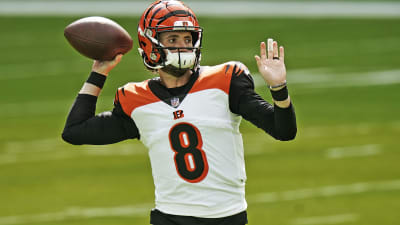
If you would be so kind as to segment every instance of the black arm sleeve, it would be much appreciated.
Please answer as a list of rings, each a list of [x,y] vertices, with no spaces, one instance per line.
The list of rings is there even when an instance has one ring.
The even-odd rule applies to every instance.
[[[121,106],[117,103],[114,104],[114,109],[109,112],[104,112],[98,115],[95,115],[97,97],[95,96],[83,94],[79,94],[76,99],[67,118],[62,137],[66,142],[76,145],[87,144],[99,145],[115,143],[127,139],[139,138],[139,132],[133,120],[123,112]]]
[[[254,91],[254,83],[251,75],[244,70],[237,74],[232,74],[229,95],[230,112],[241,115],[244,119],[249,121],[269,134],[276,139],[284,141],[291,140],[295,138],[297,131],[296,118],[293,105],[292,104],[287,108],[281,108],[275,105],[274,106],[267,102]]]

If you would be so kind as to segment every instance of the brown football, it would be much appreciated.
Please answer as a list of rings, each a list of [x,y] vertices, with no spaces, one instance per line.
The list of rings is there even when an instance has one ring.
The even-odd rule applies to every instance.
[[[85,17],[73,22],[65,28],[64,35],[70,44],[79,52],[83,55],[92,59],[99,60],[112,60],[118,54],[124,54],[131,50],[133,43],[132,39],[127,31],[121,26],[115,22],[107,18],[101,17]]]

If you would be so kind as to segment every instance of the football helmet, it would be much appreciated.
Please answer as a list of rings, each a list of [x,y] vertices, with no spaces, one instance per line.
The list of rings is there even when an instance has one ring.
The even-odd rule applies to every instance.
[[[178,69],[195,69],[199,64],[201,56],[200,50],[202,43],[202,33],[203,29],[199,26],[198,21],[193,11],[182,2],[178,0],[158,0],[150,5],[143,13],[139,22],[138,27],[139,52],[143,59],[144,65],[150,70],[156,70],[168,66],[172,66]],[[170,32],[172,31],[184,31],[191,32],[192,38],[192,47],[166,47],[160,43],[160,33],[165,32]]]

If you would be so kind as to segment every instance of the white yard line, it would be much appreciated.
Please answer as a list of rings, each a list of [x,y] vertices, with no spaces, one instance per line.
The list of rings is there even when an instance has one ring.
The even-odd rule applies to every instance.
[[[189,1],[185,2],[195,11],[198,16],[213,16],[224,17],[229,16],[244,17],[332,17],[383,18],[396,18],[400,17],[400,3],[396,2],[348,2],[344,1],[312,2],[307,1],[303,2],[266,2],[258,1],[254,2],[248,1],[236,1],[232,2],[226,1]],[[147,1],[131,1],[96,1],[29,1],[0,1],[0,15],[18,15],[22,16],[37,15],[50,15],[54,16],[77,15],[97,15],[140,16],[150,3]]]
[[[259,193],[261,194],[252,195],[248,197],[249,202],[260,203],[271,203],[275,202],[288,201],[301,200],[322,197],[331,197],[345,195],[359,194],[367,192],[386,191],[400,190],[400,180],[390,180],[392,181],[374,182],[356,183],[345,185],[340,185],[328,186],[313,188],[301,189],[279,192]]]
[[[137,147],[140,143],[136,143],[128,142],[121,144],[110,146],[94,146],[88,145],[76,147],[80,150],[71,150],[71,148],[65,149],[65,143],[61,140],[61,133],[59,138],[37,140],[31,141],[11,142],[7,142],[1,146],[4,151],[0,155],[0,165],[30,162],[36,162],[52,160],[60,160],[80,157],[85,156],[118,156],[141,155],[148,153],[141,148],[139,150]]]
[[[325,150],[325,156],[330,159],[337,159],[351,157],[359,157],[376,155],[382,153],[382,151],[381,146],[372,144],[368,145],[356,146],[338,147],[332,148]]]
[[[359,215],[355,214],[343,214],[339,215],[323,216],[315,217],[299,218],[292,221],[292,225],[315,225],[324,224],[326,225],[330,224],[334,224],[349,223],[357,221],[359,219]]]
[[[10,103],[0,104],[0,117],[17,117],[29,115],[31,116],[40,115],[48,115],[60,113],[64,113],[67,114],[74,101],[73,97],[71,99],[53,100],[49,100],[37,101],[35,100],[27,102],[19,103]],[[112,104],[114,96],[103,95],[99,101],[97,106],[107,106],[107,110],[111,110],[113,106]]]
[[[16,80],[27,79],[34,79],[46,77],[55,77],[65,75],[65,71],[68,71],[70,73],[81,73],[80,69],[79,71],[80,65],[85,65],[83,61],[73,61],[51,60],[39,62],[24,62],[1,64],[2,69],[2,73],[0,77],[0,81]],[[33,68],[37,67],[38,64],[40,64],[40,72],[29,72]]]
[[[148,215],[152,206],[151,204],[143,204],[145,205],[131,206],[120,206],[112,208],[87,208],[75,207],[69,208],[63,211],[51,213],[47,213],[31,215],[12,216],[6,217],[0,217],[0,225],[12,225],[32,223],[52,222],[59,221],[63,221],[71,219],[86,219],[102,217],[135,217],[139,216],[142,217]]]
[[[359,87],[387,85],[400,84],[400,70],[375,71],[371,72],[349,73],[334,73],[330,71],[322,69],[313,69],[309,70],[288,70],[288,84],[306,85],[313,90],[317,90],[323,88]],[[253,76],[256,86],[265,86],[265,82],[259,74],[255,73]]]
[[[400,180],[391,180],[387,181],[375,182],[356,183],[345,185],[326,186],[312,189],[300,189],[282,192],[274,192],[251,195],[247,197],[250,203],[270,203],[297,200],[301,200],[319,197],[332,197],[344,195],[360,194],[373,191],[377,192],[394,191],[400,190]],[[51,222],[58,221],[63,221],[71,219],[86,219],[104,217],[124,217],[147,216],[150,210],[153,205],[149,203],[144,204],[129,206],[121,206],[106,208],[90,208],[74,207],[58,212],[46,213],[30,215],[25,215],[0,217],[0,225],[15,225],[31,223]],[[345,214],[343,215],[337,215],[318,217],[300,218],[293,220],[292,225],[334,224],[357,221],[359,216],[354,214]]]

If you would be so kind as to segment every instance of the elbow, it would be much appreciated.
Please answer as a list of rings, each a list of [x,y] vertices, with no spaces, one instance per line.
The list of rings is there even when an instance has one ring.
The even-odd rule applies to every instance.
[[[285,132],[287,133],[280,135],[277,139],[281,141],[289,141],[294,140],[297,134],[297,128],[294,129],[289,132]]]
[[[64,130],[61,136],[62,136],[62,139],[66,142],[73,145],[82,145],[82,143],[80,143],[76,140],[78,139],[74,137],[73,132],[69,131],[71,130],[65,129]]]
[[[282,141],[290,141],[295,139],[296,135],[297,134],[293,134],[293,135],[281,137],[279,140]]]

